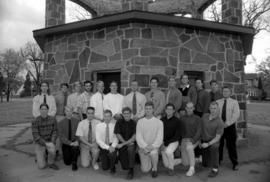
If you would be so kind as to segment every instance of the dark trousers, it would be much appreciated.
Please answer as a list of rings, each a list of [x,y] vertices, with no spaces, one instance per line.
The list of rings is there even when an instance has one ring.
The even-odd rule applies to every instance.
[[[202,155],[202,151],[200,147],[198,146],[194,149],[195,157],[198,157]],[[194,114],[200,117],[204,116],[203,115],[203,112],[195,111],[194,110]]]
[[[100,156],[101,166],[103,170],[113,169],[115,166],[117,155],[116,156],[116,151],[115,151],[111,153],[110,154],[109,150],[101,149],[100,152]]]
[[[63,144],[62,146],[63,160],[65,164],[65,165],[76,164],[77,164],[77,160],[80,152],[79,147],[76,147]]]
[[[232,125],[224,129],[224,132],[220,140],[219,153],[219,161],[221,162],[223,159],[223,149],[225,140],[226,140],[226,144],[229,156],[230,159],[233,165],[237,165],[238,163],[238,158],[236,144],[237,137],[236,126],[235,124]]]
[[[211,167],[217,169],[219,166],[219,143],[216,143],[204,149],[202,149],[202,165],[205,167]]]
[[[136,146],[134,145],[127,145],[129,146],[125,146],[119,149],[119,158],[121,165],[124,170],[127,170],[134,167],[135,163],[135,154]]]

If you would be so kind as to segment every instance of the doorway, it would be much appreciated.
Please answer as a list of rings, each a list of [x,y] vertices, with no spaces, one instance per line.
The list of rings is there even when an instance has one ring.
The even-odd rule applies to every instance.
[[[96,81],[100,80],[104,82],[104,94],[106,94],[110,92],[110,84],[112,81],[116,81],[118,86],[118,90],[117,90],[119,94],[121,91],[121,82],[120,77],[121,79],[121,74],[120,70],[116,70],[118,71],[106,71],[96,72]]]

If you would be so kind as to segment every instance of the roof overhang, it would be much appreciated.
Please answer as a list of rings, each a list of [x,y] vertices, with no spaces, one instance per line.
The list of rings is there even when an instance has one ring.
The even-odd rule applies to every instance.
[[[118,13],[120,14],[109,15],[81,21],[65,24],[55,26],[42,29],[34,30],[32,34],[42,50],[43,50],[46,38],[46,37],[54,35],[70,33],[86,31],[99,28],[132,22],[136,22],[156,24],[174,26],[183,27],[202,30],[213,32],[226,33],[240,35],[243,41],[244,53],[246,55],[251,54],[253,42],[253,38],[255,34],[254,28],[249,27],[209,21],[197,19],[188,18],[149,12],[139,11],[127,11],[129,12]]]

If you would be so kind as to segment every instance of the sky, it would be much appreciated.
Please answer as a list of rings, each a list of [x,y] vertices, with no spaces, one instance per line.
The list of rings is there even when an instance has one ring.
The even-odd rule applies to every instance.
[[[45,0],[0,0],[0,51],[10,48],[18,49],[24,45],[28,41],[34,41],[32,31],[36,29],[44,28],[45,24]],[[255,68],[258,63],[265,59],[269,55],[270,57],[270,33],[263,31],[256,36],[254,40],[252,55],[247,57],[247,64],[245,67],[245,72],[254,72],[257,70]],[[66,17],[68,22],[72,21],[73,17],[70,15],[72,14],[71,10],[74,6],[74,4],[68,1],[66,4],[67,8]],[[257,62],[253,62],[252,56],[257,60]]]

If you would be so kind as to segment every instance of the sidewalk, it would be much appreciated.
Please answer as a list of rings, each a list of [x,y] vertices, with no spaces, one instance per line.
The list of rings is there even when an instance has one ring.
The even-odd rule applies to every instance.
[[[122,171],[118,165],[116,175],[112,177],[108,172],[104,172],[101,170],[95,171],[91,168],[84,169],[80,167],[77,172],[72,172],[69,166],[64,166],[62,161],[58,162],[60,169],[59,171],[54,171],[50,169],[38,170],[34,162],[34,156],[31,131],[29,123],[25,124],[21,124],[5,126],[0,128],[0,182],[51,182],[72,182],[76,181],[83,182],[96,182],[94,181],[103,182],[110,181],[114,182],[125,181],[125,171]],[[176,167],[176,175],[172,177],[168,176],[160,161],[159,174],[158,178],[154,179],[151,178],[150,174],[142,174],[139,169],[139,166],[136,166],[134,181],[162,181],[179,182],[179,180],[187,182],[191,181],[196,182],[216,181],[221,182],[268,182],[270,178],[270,141],[270,127],[265,127],[254,125],[249,125],[248,142],[246,145],[239,146],[239,155],[240,169],[236,172],[232,171],[230,162],[226,159],[220,169],[219,176],[213,179],[207,177],[209,169],[205,169],[199,166],[196,168],[197,172],[192,178],[185,177],[186,168],[180,165]]]

